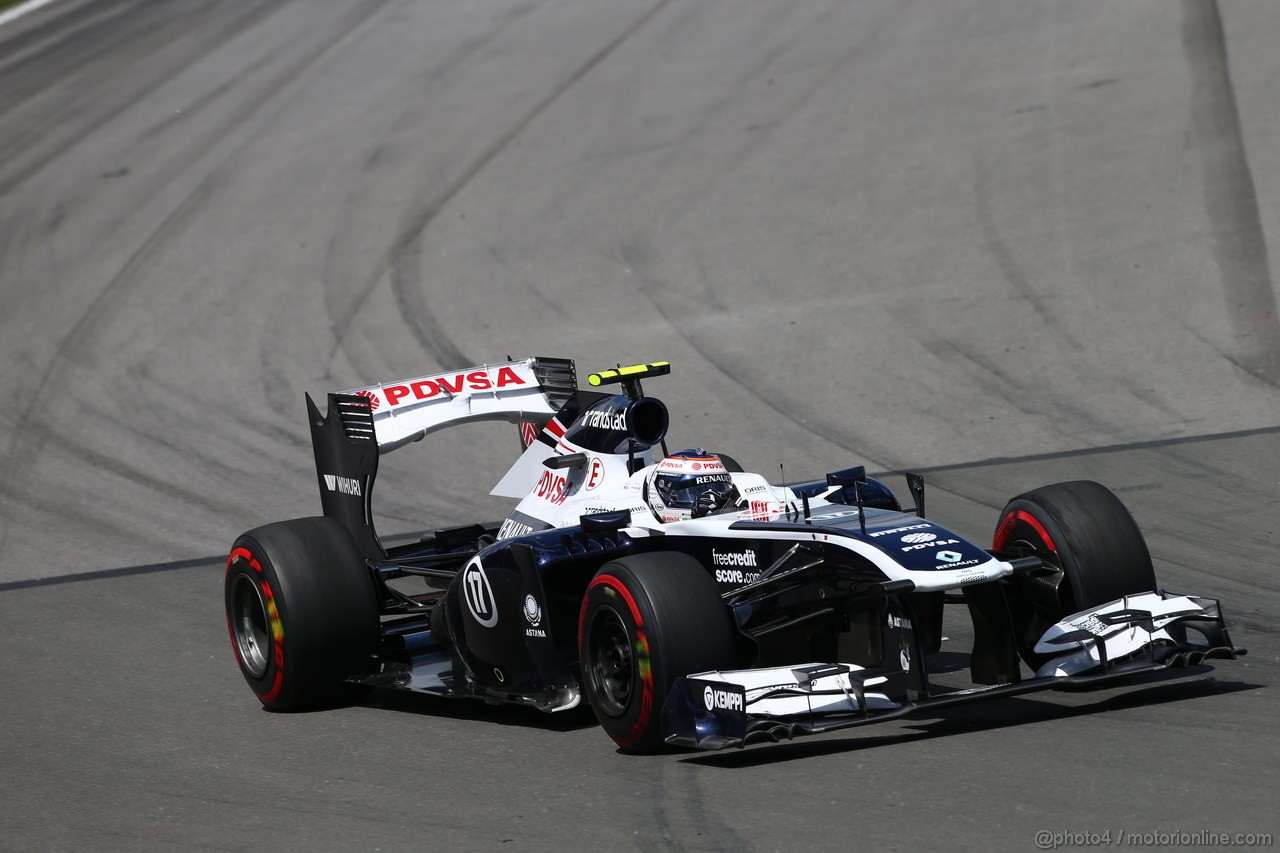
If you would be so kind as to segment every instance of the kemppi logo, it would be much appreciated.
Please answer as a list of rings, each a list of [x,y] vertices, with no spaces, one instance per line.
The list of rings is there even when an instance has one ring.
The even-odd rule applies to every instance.
[[[716,689],[709,685],[703,690],[704,707],[709,711],[720,709],[740,712],[744,710],[744,699],[742,694],[737,692]]]

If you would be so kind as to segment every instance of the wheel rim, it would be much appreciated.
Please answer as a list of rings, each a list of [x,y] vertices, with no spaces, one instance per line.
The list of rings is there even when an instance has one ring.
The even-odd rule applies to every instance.
[[[240,574],[234,577],[231,598],[231,622],[239,658],[244,669],[252,678],[262,678],[268,667],[270,639],[266,606],[256,582],[248,575]]]
[[[1025,549],[1029,553],[1039,556],[1050,567],[1056,570],[1060,576],[1055,591],[1063,610],[1062,615],[1067,615],[1078,610],[1075,592],[1071,582],[1070,576],[1064,568],[1064,562],[1059,551],[1047,549],[1044,542],[1034,543],[1026,539],[1019,539],[1011,543],[1012,547]]]
[[[1061,571],[1062,567],[1062,561],[1059,552],[1055,550],[1049,550],[1043,542],[1034,543],[1026,539],[1018,539],[1011,543],[1008,547],[1022,550],[1029,554],[1040,556],[1048,564]]]
[[[603,606],[594,614],[588,636],[588,676],[593,692],[598,700],[598,709],[613,717],[622,716],[629,705],[634,685],[634,662],[629,634],[626,626],[617,612],[610,607]]]

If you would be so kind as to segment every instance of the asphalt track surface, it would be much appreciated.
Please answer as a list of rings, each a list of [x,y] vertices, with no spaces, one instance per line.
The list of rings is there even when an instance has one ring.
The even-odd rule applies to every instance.
[[[554,850],[1035,849],[1036,833],[1276,833],[1280,740],[1274,703],[1280,489],[1280,334],[1271,251],[1280,243],[1280,3],[1191,0],[944,0],[778,3],[754,0],[138,2],[64,0],[0,28],[0,721],[0,850]],[[795,479],[850,465],[929,471],[931,516],[982,541],[1008,497],[1049,481],[1092,477],[1120,492],[1147,535],[1164,587],[1220,597],[1243,659],[1171,683],[1003,700],[930,718],[721,754],[621,755],[585,713],[558,715],[378,692],[361,705],[299,715],[263,713],[234,669],[222,616],[221,555],[244,528],[318,511],[302,396],[506,357],[569,356],[584,370],[641,360],[670,359],[675,373],[647,387],[673,410],[672,440],[720,447],[754,469]],[[385,534],[502,515],[506,505],[486,495],[516,448],[509,426],[448,432],[384,460],[375,505]]]

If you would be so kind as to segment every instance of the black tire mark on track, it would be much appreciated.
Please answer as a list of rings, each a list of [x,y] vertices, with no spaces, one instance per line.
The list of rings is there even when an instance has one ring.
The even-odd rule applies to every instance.
[[[487,254],[505,270],[515,277],[521,287],[522,287],[545,307],[558,314],[563,314],[567,313],[565,306],[547,296],[529,277],[519,274],[509,260],[496,244],[486,241]]]
[[[391,287],[409,330],[423,351],[441,360],[441,367],[448,369],[476,363],[446,333],[442,323],[432,315],[421,281],[419,259],[425,231],[445,207],[459,194],[533,122],[588,74],[602,63],[669,4],[672,0],[659,0],[616,37],[591,56],[477,157],[445,191],[409,214],[387,253],[384,263],[371,278],[365,290],[370,292],[383,275],[390,273]]]
[[[1227,314],[1239,353],[1227,360],[1271,384],[1280,380],[1280,326],[1265,237],[1258,206],[1256,191],[1245,147],[1239,111],[1231,75],[1218,0],[1183,0],[1183,48],[1192,79],[1191,136],[1201,156],[1205,205],[1210,228],[1212,249],[1223,287]]]
[[[71,575],[61,575],[47,578],[13,581],[0,583],[0,592],[59,585],[87,581],[94,581],[202,567],[222,567],[226,557],[216,556],[137,566],[102,570]]]
[[[1224,351],[1222,347],[1207,338],[1201,330],[1183,322],[1182,326],[1185,331],[1225,361],[1235,367],[1251,380],[1276,389],[1280,389],[1280,382],[1275,381],[1252,370],[1248,364],[1235,354]]]
[[[859,437],[807,421],[759,393],[752,384],[741,379],[729,365],[729,359],[720,358],[695,336],[686,331],[681,321],[685,314],[666,310],[662,292],[675,292],[668,282],[661,281],[647,271],[652,252],[646,243],[637,239],[624,245],[620,251],[624,265],[634,273],[646,298],[671,329],[709,364],[765,407],[801,429],[854,456],[873,461],[866,452],[853,446],[863,441]],[[730,154],[727,165],[703,185],[689,190],[690,197],[704,198],[713,184],[725,179],[745,164],[757,150],[764,146],[770,137],[790,121],[836,78],[839,73],[867,51],[888,44],[883,34],[901,15],[910,13],[910,3],[900,3],[887,7],[888,13],[877,20],[876,25],[861,31],[839,58],[808,84],[787,105],[785,110],[759,133],[748,135]],[[780,45],[754,62],[738,85],[743,87],[768,72],[787,50],[817,28],[827,27],[831,16],[845,7],[835,4],[819,12],[802,29],[802,35]],[[699,299],[706,305],[722,311],[726,308],[715,292],[704,284]],[[734,98],[726,97],[715,103],[703,117],[703,125],[729,105]]]
[[[326,363],[331,365],[339,351],[343,351],[346,339],[356,318],[392,265],[385,257],[353,295],[342,291],[347,279],[335,273],[336,257],[344,248],[340,238],[345,235],[340,231],[327,245],[324,270],[325,307],[334,341]],[[447,55],[427,69],[417,87],[423,89],[435,85],[495,41],[515,23],[537,9],[537,4],[528,3],[511,9],[495,20],[499,25],[463,42]],[[378,165],[394,151],[394,138],[422,124],[422,106],[410,97],[410,106],[400,114],[392,128],[365,161],[364,172],[371,179]],[[348,196],[343,206],[355,208],[355,215],[360,216],[361,196],[367,182],[362,182],[360,190]],[[460,355],[455,347],[446,347],[442,356],[448,359]],[[429,190],[422,186],[414,193],[415,197],[426,196]],[[396,251],[394,242],[388,253]],[[349,357],[355,358],[354,353],[348,352]],[[414,144],[418,144],[415,134]]]
[[[430,309],[421,272],[422,239],[420,235],[400,249],[389,271],[390,287],[400,314],[421,350],[443,370],[462,369],[476,362],[460,348],[443,323]]]
[[[41,65],[52,56],[65,65],[85,68],[92,61],[117,49],[121,40],[132,33],[115,26],[119,19],[126,17],[146,5],[145,0],[122,0],[114,3],[82,3],[79,8],[69,9],[69,4],[56,4],[52,8],[58,15],[35,27],[18,33],[0,32],[5,52],[0,57],[0,97],[9,108],[44,90],[49,74]],[[159,20],[148,28],[154,28]]]
[[[684,773],[678,765],[665,761],[650,761],[633,779],[631,784],[643,788],[640,802],[652,804],[645,812],[635,815],[645,829],[646,849],[675,853],[691,850],[748,850],[752,847],[739,831],[721,814],[707,808],[704,791],[705,778]],[[697,836],[691,838],[688,832],[677,828],[682,826],[698,827]]]
[[[1000,272],[1023,302],[1029,306],[1045,327],[1061,338],[1076,353],[1085,349],[1061,319],[1044,305],[1045,300],[1055,297],[1039,294],[1032,285],[1030,276],[1025,273],[1010,249],[1011,241],[1002,236],[993,216],[990,193],[988,186],[990,172],[985,151],[980,148],[975,159],[975,213],[984,238]]]
[[[6,139],[6,156],[0,158],[7,168],[0,178],[0,197],[13,192],[55,160],[93,136],[98,128],[118,117],[123,109],[144,99],[170,81],[175,71],[171,66],[160,72],[151,45],[166,45],[175,37],[193,30],[189,16],[175,15],[159,22],[148,19],[146,27],[121,28],[115,16],[66,40],[71,44],[55,43],[50,49],[66,55],[57,57],[68,78],[83,80],[103,88],[120,77],[120,69],[91,73],[95,62],[103,57],[134,56],[133,63],[151,63],[142,70],[149,78],[123,102],[109,95],[99,98],[85,97],[85,120],[75,125],[74,132],[50,136],[54,123],[66,120],[63,110],[50,115],[48,122],[29,124],[26,135]],[[264,2],[233,18],[222,26],[209,27],[193,48],[173,58],[189,67],[249,27],[278,11],[274,4]],[[30,87],[45,83],[48,72]],[[47,60],[47,50],[35,58]],[[9,103],[5,108],[6,113],[17,108]]]
[[[975,214],[987,248],[995,259],[997,267],[1023,303],[1027,305],[1048,331],[1058,337],[1075,353],[1087,353],[1091,350],[1081,343],[1067,324],[1044,304],[1057,296],[1039,294],[1032,284],[1031,277],[1022,269],[1011,248],[1014,241],[1003,236],[993,217],[988,154],[980,148],[975,159]],[[1184,416],[1160,400],[1147,389],[1138,386],[1124,373],[1107,373],[1107,382],[1121,384],[1136,399],[1168,416],[1180,419]],[[1102,433],[1114,433],[1115,426],[1085,409],[1071,408],[1071,414],[1079,418],[1081,424]],[[1020,388],[1020,382],[1011,380],[1000,390],[999,396],[1030,415],[1012,389]],[[1061,398],[1053,403],[1060,408],[1066,408]],[[966,354],[971,361],[978,363],[977,357]],[[1004,378],[989,367],[982,365],[1000,378]]]
[[[234,146],[173,211],[166,216],[98,293],[68,333],[62,337],[30,394],[22,402],[9,444],[0,460],[0,482],[15,482],[20,468],[34,463],[47,439],[46,431],[35,428],[35,415],[49,397],[50,389],[60,387],[67,370],[74,364],[92,359],[96,335],[118,315],[122,302],[138,280],[137,273],[152,259],[171,236],[187,225],[193,214],[222,181],[226,170],[238,154],[256,135],[251,134]],[[389,0],[366,0],[341,18],[328,33],[290,62],[264,87],[265,95],[253,98],[245,108],[236,112],[229,122],[232,127],[242,125],[269,100],[351,36],[361,23],[367,23],[377,9]],[[7,537],[7,525],[0,526],[0,545]]]
[[[793,98],[782,111],[752,133],[743,136],[743,144],[731,153],[726,166],[718,171],[709,183],[713,184],[730,178],[750,161],[751,157],[785,127],[854,61],[864,59],[868,51],[889,49],[894,40],[884,33],[903,16],[911,16],[914,0],[901,0],[886,7],[886,11],[873,25],[862,29],[838,58]],[[745,88],[756,78],[766,75],[791,45],[801,46],[816,33],[841,32],[829,18],[850,8],[848,4],[836,3],[816,15],[797,39],[779,46],[777,50],[764,56],[749,69],[738,85]],[[715,103],[703,118],[702,125],[708,125],[712,117],[722,112],[741,97],[735,93]],[[705,189],[690,195],[701,198],[706,193]],[[676,149],[667,157],[681,157],[681,153]]]
[[[1090,410],[1072,403],[1067,395],[1057,395],[1046,401],[1026,398],[1024,387],[1017,378],[1016,371],[1017,363],[1012,361],[1006,366],[986,356],[979,347],[967,340],[952,340],[940,337],[920,344],[942,364],[955,364],[958,360],[976,369],[975,380],[986,396],[1001,400],[1028,418],[1045,418],[1056,424],[1068,422],[1104,435],[1115,435],[1114,424],[1101,419]],[[906,326],[910,326],[908,317],[904,312],[899,319]],[[1137,390],[1128,389],[1132,395],[1146,402]],[[1156,407],[1160,410],[1175,417],[1181,416]]]
[[[1262,428],[1129,443],[1067,451],[1059,451],[1015,457],[999,457],[956,463],[915,468],[910,469],[924,474],[963,471],[991,467],[1049,461],[1079,457],[1156,449],[1201,443],[1280,434],[1280,427]],[[210,556],[179,561],[113,568],[94,572],[59,575],[47,578],[15,581],[0,583],[0,591],[55,584],[95,580],[103,578],[183,569],[192,567],[222,565],[226,557]],[[420,539],[420,531],[382,536],[383,542],[408,542]],[[994,504],[951,490],[946,490],[948,494],[953,494],[978,504],[998,508]],[[869,471],[870,476],[879,478],[903,473],[904,469]],[[1184,566],[1176,561],[1165,559],[1173,565]],[[935,484],[931,489],[940,490]]]
[[[1020,464],[1139,450],[1156,449],[1198,443],[1280,434],[1280,427],[1265,427],[1252,429],[1115,444],[1074,450],[1056,451],[1013,457],[994,457],[959,463],[920,467],[911,469],[924,473],[936,473],[963,470],[974,468]],[[894,469],[884,473],[902,473],[904,469]]]
[[[706,362],[722,374],[727,380],[740,388],[763,407],[775,413],[784,420],[850,454],[871,461],[864,452],[853,447],[852,442],[857,437],[843,435],[827,429],[821,425],[807,422],[762,394],[750,382],[742,380],[729,364],[730,360],[721,358],[694,335],[686,332],[680,320],[681,316],[667,310],[662,299],[653,292],[662,284],[642,268],[648,251],[635,245],[623,246],[621,251],[623,262],[634,272],[641,291],[663,320],[682,340]]]

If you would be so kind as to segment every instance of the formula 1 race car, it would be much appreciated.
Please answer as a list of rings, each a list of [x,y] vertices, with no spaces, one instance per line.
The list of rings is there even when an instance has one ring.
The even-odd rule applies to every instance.
[[[888,486],[853,466],[798,485],[775,486],[713,449],[667,450],[667,407],[642,392],[641,381],[671,372],[666,362],[607,370],[588,377],[593,390],[579,390],[573,361],[530,358],[329,394],[326,414],[306,397],[324,516],[271,523],[242,534],[233,545],[225,574],[225,604],[232,646],[244,678],[267,709],[294,710],[329,704],[372,686],[565,710],[587,701],[610,738],[626,750],[650,751],[668,744],[713,749],[872,723],[987,697],[1128,679],[1245,653],[1232,645],[1217,600],[1159,591],[1142,533],[1117,497],[1097,482],[1077,481],[1044,486],[1011,499],[997,520],[992,547],[982,547],[926,518],[924,478],[906,474],[913,507],[904,509]],[[523,451],[492,493],[519,500],[505,521],[435,529],[416,543],[385,548],[373,524],[372,493],[380,457],[441,428],[480,419],[518,423]],[[973,643],[960,669],[941,650],[945,605],[963,606],[971,619],[958,630]]]

